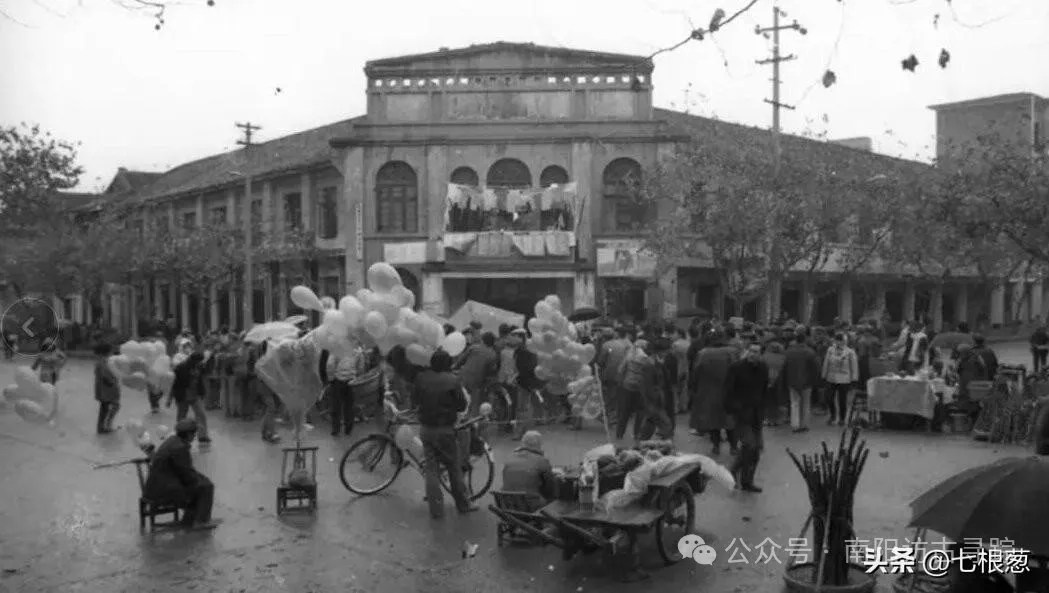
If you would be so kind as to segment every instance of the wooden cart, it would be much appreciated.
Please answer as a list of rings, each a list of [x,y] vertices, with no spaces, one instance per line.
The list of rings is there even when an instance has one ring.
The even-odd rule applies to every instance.
[[[658,552],[667,566],[683,559],[677,548],[678,539],[694,530],[695,514],[695,496],[705,488],[705,481],[700,473],[700,464],[689,464],[651,481],[647,494],[640,501],[621,508],[607,509],[565,500],[554,501],[536,510],[507,508],[506,502],[488,508],[501,519],[500,535],[508,528],[526,534],[536,541],[559,547],[567,561],[579,553],[605,552],[614,563],[623,581],[634,581],[648,576],[640,570],[639,536],[654,532]]]

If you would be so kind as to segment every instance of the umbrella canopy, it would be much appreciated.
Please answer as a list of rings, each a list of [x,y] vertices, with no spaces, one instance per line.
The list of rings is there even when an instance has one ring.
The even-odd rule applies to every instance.
[[[601,317],[601,313],[594,308],[590,307],[582,307],[575,310],[572,314],[568,316],[568,320],[572,322],[583,322],[595,320]]]
[[[469,300],[452,315],[448,322],[460,330],[465,329],[473,320],[482,324],[482,331],[496,333],[501,324],[505,324],[524,328],[525,317],[524,315],[475,301]]]
[[[991,464],[969,469],[946,480],[920,496],[911,503],[912,515],[910,526],[931,529],[957,541],[967,538],[1012,540],[1015,545],[1037,555],[1049,555],[1049,504],[1049,457],[1034,456],[1026,458],[1007,458]]]

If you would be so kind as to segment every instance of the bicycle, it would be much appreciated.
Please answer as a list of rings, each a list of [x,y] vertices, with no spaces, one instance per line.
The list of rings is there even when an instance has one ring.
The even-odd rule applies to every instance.
[[[412,467],[424,477],[424,460],[420,459],[410,450],[400,447],[394,435],[396,427],[417,424],[413,411],[401,411],[389,397],[383,397],[387,419],[384,432],[371,434],[357,441],[346,451],[339,465],[340,480],[349,491],[362,496],[378,494],[391,485],[405,467]],[[470,501],[476,501],[489,492],[494,479],[495,465],[491,447],[478,433],[478,425],[486,419],[484,414],[459,423],[454,427],[457,435],[469,430],[470,441],[468,461],[464,462],[463,473]],[[360,462],[364,475],[375,475],[388,451],[390,473],[389,477],[380,479],[375,486],[363,486],[355,481],[351,484],[351,477],[361,477],[347,470],[352,462]],[[446,470],[441,470],[440,485],[447,493],[451,492]]]

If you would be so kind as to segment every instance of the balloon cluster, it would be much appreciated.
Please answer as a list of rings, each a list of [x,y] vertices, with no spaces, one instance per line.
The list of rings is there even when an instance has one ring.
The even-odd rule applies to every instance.
[[[418,366],[427,366],[434,351],[440,348],[457,357],[465,348],[466,340],[462,333],[455,332],[446,336],[442,324],[424,313],[415,312],[415,294],[404,286],[399,274],[393,266],[382,262],[371,265],[367,272],[368,288],[363,288],[354,295],[343,297],[337,304],[328,297],[321,299],[307,286],[295,286],[291,292],[291,299],[298,307],[323,312],[323,321],[314,333],[320,347],[336,353],[343,352],[357,344],[377,346],[384,355],[396,346],[404,347],[409,361]]]
[[[144,427],[142,421],[137,418],[131,418],[125,424],[125,429],[128,434],[140,449],[150,456],[157,446],[153,439],[153,435]],[[158,440],[162,442],[171,434],[171,430],[167,426],[161,425],[156,426],[156,435]]]
[[[593,375],[589,365],[597,352],[592,344],[582,344],[577,341],[578,336],[575,327],[563,314],[560,299],[555,295],[549,295],[535,305],[535,317],[529,320],[528,327],[532,337],[527,341],[527,347],[536,354],[538,361],[536,372],[537,378],[546,382],[549,390],[553,393],[568,393],[570,383]]]
[[[57,414],[57,393],[54,385],[41,382],[39,378],[30,368],[21,367],[16,370],[15,383],[5,386],[2,392],[4,400],[14,406],[16,413],[25,420],[37,424],[48,424],[52,422]]]
[[[108,362],[109,367],[119,379],[122,385],[131,389],[144,390],[151,385],[157,392],[166,393],[171,389],[174,379],[170,358],[166,353],[166,346],[159,342],[144,342],[128,341],[120,346],[119,354],[109,357]]]

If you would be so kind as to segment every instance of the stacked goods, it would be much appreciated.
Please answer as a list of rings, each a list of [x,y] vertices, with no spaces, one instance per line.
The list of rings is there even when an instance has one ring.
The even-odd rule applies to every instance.
[[[818,589],[827,586],[844,586],[857,584],[850,577],[856,571],[850,564],[848,543],[857,540],[853,525],[853,510],[855,491],[869,453],[865,441],[857,443],[860,430],[853,428],[847,443],[844,431],[837,452],[831,452],[824,441],[821,452],[811,455],[802,455],[800,459],[792,451],[787,452],[807,484],[811,508],[810,521],[806,523],[806,528],[811,523],[814,533],[815,570],[810,582]],[[786,578],[789,588],[795,588],[801,583],[792,576],[790,567]]]

